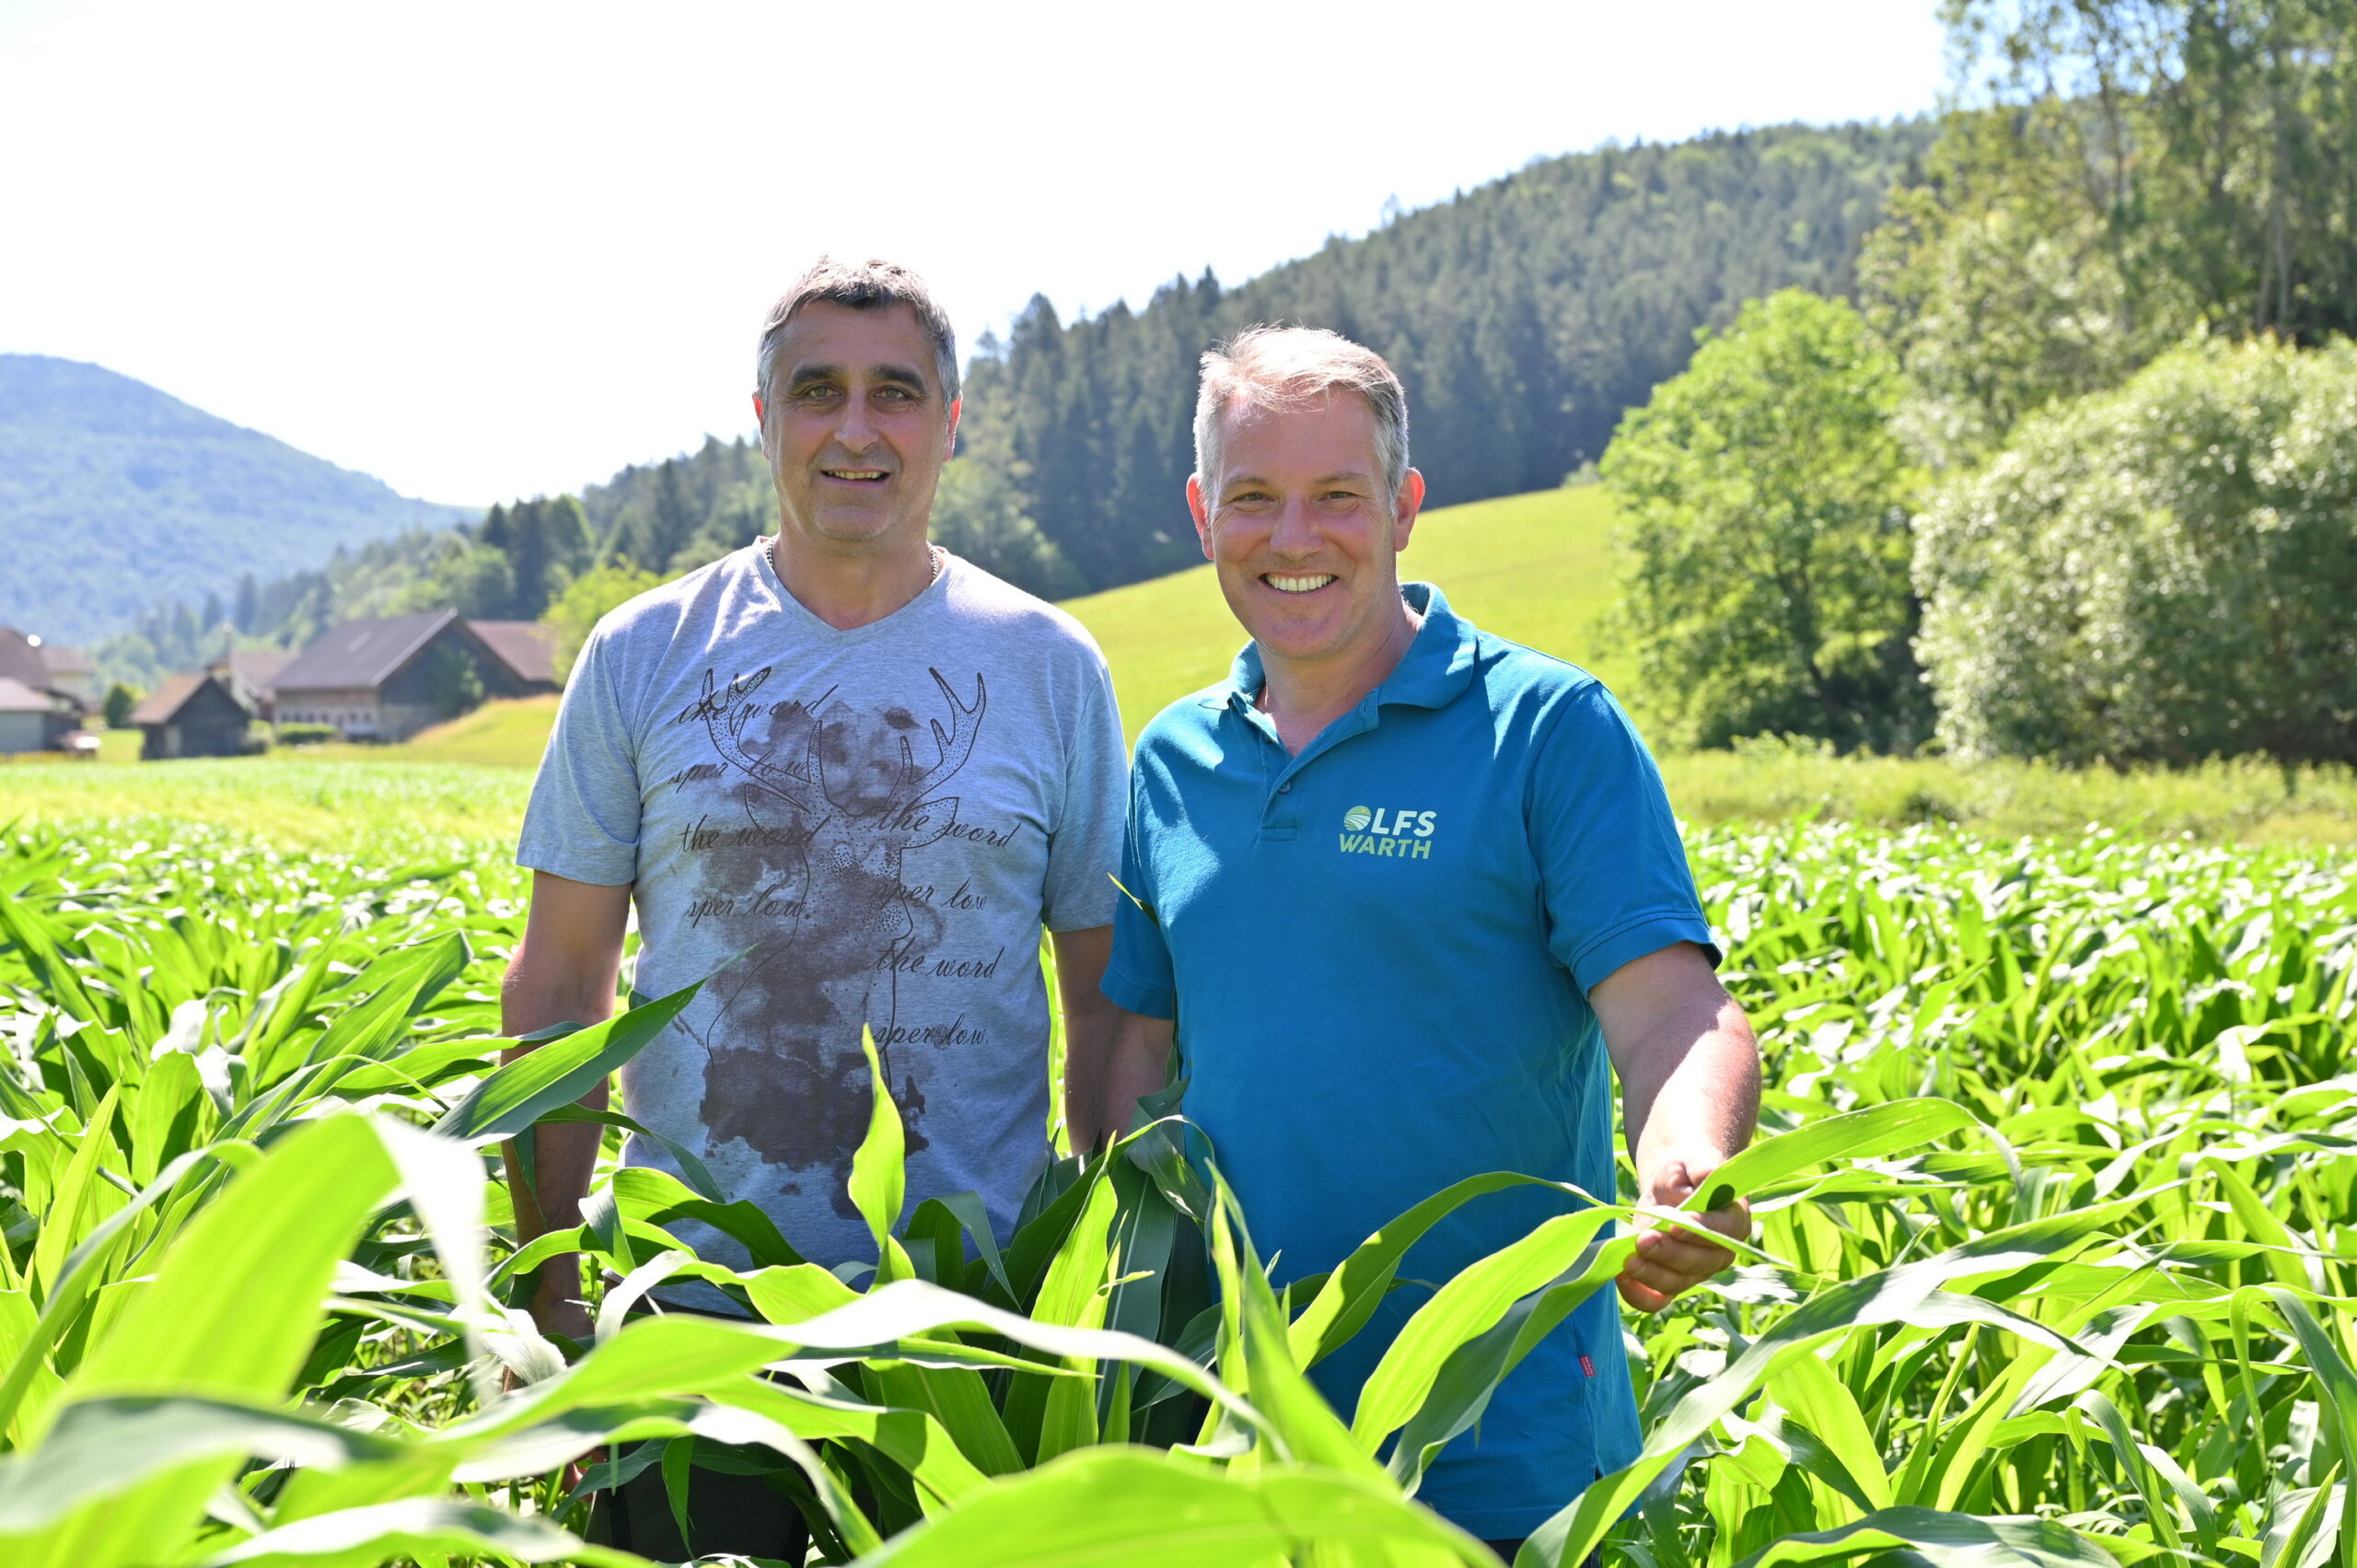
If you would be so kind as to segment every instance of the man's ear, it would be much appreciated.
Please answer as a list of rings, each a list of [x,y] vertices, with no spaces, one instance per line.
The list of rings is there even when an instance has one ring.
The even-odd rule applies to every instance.
[[[768,435],[763,397],[757,391],[752,396],[752,401],[756,413],[758,438],[762,448],[766,454],[768,444]]]
[[[1190,475],[1187,482],[1186,490],[1188,504],[1194,521],[1202,552],[1206,560],[1213,559],[1210,517],[1200,475]]]
[[[945,443],[944,457],[945,462],[955,456],[958,427],[962,412],[962,397],[953,400],[950,407],[947,430]]]
[[[1395,554],[1407,548],[1425,494],[1425,483],[1419,470],[1411,468],[1406,472],[1395,504],[1394,541]]]

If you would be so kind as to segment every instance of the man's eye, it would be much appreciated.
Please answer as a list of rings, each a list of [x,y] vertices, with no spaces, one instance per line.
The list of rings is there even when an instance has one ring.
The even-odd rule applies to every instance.
[[[893,401],[909,401],[912,395],[907,389],[896,387],[887,387],[879,389],[877,396]]]
[[[821,384],[805,387],[798,391],[797,395],[800,400],[807,401],[822,401],[838,396],[838,389],[831,386]]]

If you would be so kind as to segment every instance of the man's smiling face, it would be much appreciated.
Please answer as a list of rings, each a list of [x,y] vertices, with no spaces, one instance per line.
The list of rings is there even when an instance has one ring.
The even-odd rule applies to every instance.
[[[1387,643],[1401,619],[1396,554],[1407,544],[1422,491],[1422,478],[1411,470],[1398,497],[1387,494],[1376,448],[1375,418],[1364,398],[1338,390],[1301,407],[1276,412],[1238,403],[1223,414],[1216,491],[1206,494],[1202,475],[1190,481],[1189,494],[1202,545],[1231,610],[1267,657],[1305,665],[1353,666]]]
[[[933,345],[914,310],[904,305],[864,310],[820,300],[800,309],[780,337],[768,397],[755,400],[781,506],[781,526],[805,540],[843,545],[899,542],[923,536],[940,472],[950,452],[958,406],[943,398]]]

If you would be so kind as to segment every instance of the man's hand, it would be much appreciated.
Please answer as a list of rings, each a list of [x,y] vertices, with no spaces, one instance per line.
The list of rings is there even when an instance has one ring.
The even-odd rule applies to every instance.
[[[1625,965],[1592,987],[1589,996],[1622,1086],[1625,1127],[1643,1202],[1657,1208],[1677,1208],[1700,1191],[1724,1161],[1747,1145],[1757,1121],[1760,1063],[1747,1018],[1718,981],[1701,950],[1681,942]],[[1644,1230],[1618,1283],[1624,1302],[1651,1313],[1736,1261],[1733,1251],[1677,1228],[1657,1223]],[[1693,1217],[1701,1228],[1733,1238],[1748,1238],[1748,1205],[1738,1200]]]
[[[1662,1311],[1678,1295],[1735,1263],[1735,1252],[1663,1222],[1639,1233],[1635,1251],[1616,1280],[1622,1300],[1633,1308],[1649,1314]],[[1720,1162],[1716,1157],[1696,1156],[1689,1159],[1671,1158],[1647,1181],[1643,1182],[1644,1202],[1658,1208],[1677,1209],[1699,1191]],[[1695,1222],[1707,1230],[1738,1240],[1748,1240],[1751,1224],[1747,1202],[1738,1197],[1727,1205],[1695,1214]]]

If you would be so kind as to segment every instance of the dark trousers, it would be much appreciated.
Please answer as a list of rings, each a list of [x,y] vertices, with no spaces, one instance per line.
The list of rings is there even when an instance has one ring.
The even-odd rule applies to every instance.
[[[1483,1543],[1504,1562],[1511,1565],[1524,1542],[1525,1538],[1506,1540],[1487,1540]],[[1582,1564],[1580,1568],[1601,1568],[1601,1549],[1591,1552]]]
[[[612,1492],[601,1494],[598,1512],[605,1530],[592,1529],[592,1539],[657,1561],[678,1562],[699,1556],[728,1553],[802,1564],[808,1550],[808,1531],[795,1503],[761,1476],[695,1466],[690,1469],[687,1502],[688,1540],[682,1541],[658,1462],[644,1469]],[[777,1457],[765,1449],[742,1450],[748,1459],[772,1464]]]
[[[807,1527],[795,1502],[759,1474],[709,1467],[705,1460],[756,1469],[773,1469],[780,1456],[765,1448],[733,1448],[699,1440],[688,1478],[686,1509],[689,1539],[682,1541],[658,1458],[662,1443],[625,1446],[619,1458],[650,1446],[657,1451],[652,1462],[616,1489],[597,1494],[588,1539],[659,1561],[677,1562],[702,1555],[729,1554],[779,1560],[800,1567],[808,1552]],[[667,1305],[665,1311],[706,1316],[690,1308]],[[629,1316],[642,1317],[651,1309],[643,1301]]]

